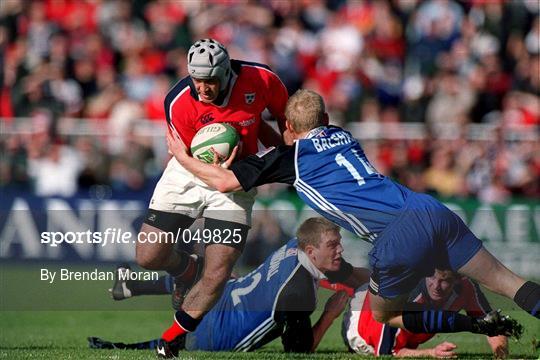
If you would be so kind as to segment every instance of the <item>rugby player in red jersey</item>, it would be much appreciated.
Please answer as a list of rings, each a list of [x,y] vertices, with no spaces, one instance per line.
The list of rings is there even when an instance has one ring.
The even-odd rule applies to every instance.
[[[419,345],[431,339],[435,334],[423,333],[412,333],[406,330],[395,328],[376,321],[371,313],[370,296],[365,287],[358,289],[351,303],[350,308],[344,315],[343,328],[342,334],[347,345],[351,350],[363,355],[392,355],[400,357],[419,357],[428,356],[440,358],[457,356],[454,350],[458,347],[450,342],[443,342],[432,348],[417,349]],[[490,312],[491,308],[484,295],[476,283],[449,270],[437,270],[433,275],[422,280],[411,294],[410,300],[415,303],[422,304],[427,308],[455,311],[465,310],[468,315],[474,317],[483,317]],[[506,336],[494,336],[486,338],[496,358],[505,358],[508,354],[508,342]]]
[[[136,249],[137,264],[147,269],[167,271],[177,279],[175,295],[178,307],[183,299],[182,309],[175,316],[175,327],[164,334],[164,340],[171,340],[182,333],[194,330],[204,315],[219,298],[235,264],[243,249],[250,224],[251,213],[255,192],[238,192],[223,194],[210,187],[182,167],[173,156],[169,162],[154,191],[144,223],[140,231]],[[196,42],[188,51],[188,76],[176,83],[165,98],[165,113],[170,131],[178,135],[188,146],[199,129],[211,123],[229,123],[239,132],[242,146],[240,157],[254,154],[259,151],[259,139],[263,146],[275,145],[281,141],[280,135],[261,120],[261,114],[266,108],[275,117],[282,132],[285,120],[284,111],[288,96],[286,88],[277,76],[266,65],[230,59],[227,51],[223,45],[212,39],[204,39]],[[180,232],[190,238],[189,228],[195,220],[201,217],[205,219],[205,228],[211,231],[212,243],[206,245],[204,257],[204,270],[201,262],[186,252],[174,251],[171,238]],[[196,285],[191,284],[200,270],[202,275]],[[184,300],[181,295],[192,285]]]

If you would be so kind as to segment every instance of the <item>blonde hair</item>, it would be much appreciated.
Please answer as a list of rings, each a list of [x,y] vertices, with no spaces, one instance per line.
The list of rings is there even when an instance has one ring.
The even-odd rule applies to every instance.
[[[321,96],[312,90],[300,89],[289,98],[285,110],[285,116],[296,132],[301,132],[308,131],[317,127],[324,125],[325,121],[325,105]]]
[[[339,226],[326,219],[322,217],[312,217],[304,221],[297,230],[296,234],[298,241],[298,247],[304,251],[308,244],[318,248],[322,239],[322,235],[327,232],[332,231],[339,232],[340,230]]]

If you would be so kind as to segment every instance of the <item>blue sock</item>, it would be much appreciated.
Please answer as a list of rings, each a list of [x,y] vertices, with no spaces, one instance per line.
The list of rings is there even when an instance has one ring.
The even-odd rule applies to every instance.
[[[466,331],[472,331],[474,319],[468,316],[460,314],[456,312],[439,310],[426,310],[422,311],[404,311],[402,315],[403,323],[406,329],[413,333],[450,333]]]

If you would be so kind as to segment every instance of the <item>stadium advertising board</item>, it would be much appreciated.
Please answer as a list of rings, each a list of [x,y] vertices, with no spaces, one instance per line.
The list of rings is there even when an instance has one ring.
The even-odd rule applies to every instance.
[[[30,260],[120,262],[134,260],[134,246],[137,239],[137,232],[146,209],[146,202],[136,199],[120,199],[98,200],[83,197],[65,198],[40,198],[28,196],[15,196],[5,200],[0,217],[0,256],[3,260],[24,261]],[[516,201],[503,205],[481,204],[470,201],[448,201],[444,203],[461,216],[475,234],[508,266],[515,271],[525,276],[536,278],[540,277],[540,270],[537,265],[540,261],[540,205],[525,201]],[[293,196],[279,199],[263,199],[258,202],[254,211],[254,218],[271,216],[286,234],[293,234],[298,224],[313,213]],[[354,252],[359,264],[365,264],[365,250],[369,248],[349,234],[344,232],[345,243],[354,242],[358,246],[349,246],[347,251]],[[183,242],[181,233],[178,238]]]

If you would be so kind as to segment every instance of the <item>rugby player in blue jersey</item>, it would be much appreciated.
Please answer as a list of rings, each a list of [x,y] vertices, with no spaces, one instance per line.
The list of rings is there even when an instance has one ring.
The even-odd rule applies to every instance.
[[[169,148],[183,166],[210,186],[223,192],[241,189],[247,190],[266,183],[279,182],[293,185],[302,199],[322,215],[374,245],[368,257],[373,272],[370,282],[373,316],[378,321],[416,333],[427,332],[456,332],[467,331],[489,335],[515,335],[515,322],[497,313],[491,313],[484,319],[477,319],[451,311],[403,311],[409,293],[423,277],[430,276],[437,267],[450,269],[473,279],[495,292],[514,300],[520,307],[535,317],[540,318],[540,285],[527,281],[510,271],[483,247],[481,242],[468,228],[459,217],[431,196],[414,192],[377,172],[366,157],[358,141],[348,132],[338,127],[328,126],[328,116],[321,96],[309,90],[300,90],[289,99],[286,109],[286,140],[290,145],[278,147],[260,154],[250,156],[234,163],[230,160],[222,167],[205,164],[188,156],[188,152],[182,141],[172,134],[168,135]]]
[[[342,252],[340,228],[325,218],[315,217],[306,220],[298,229],[297,236],[272,254],[257,268],[245,276],[228,282],[222,296],[210,312],[206,314],[195,331],[178,337],[172,343],[160,342],[156,340],[133,344],[113,343],[96,338],[89,338],[90,346],[96,348],[130,348],[135,349],[154,348],[162,358],[176,356],[179,349],[213,351],[252,351],[281,336],[285,351],[300,352],[313,352],[334,319],[344,310],[348,297],[347,292],[338,292],[329,299],[319,320],[312,328],[310,316],[316,307],[317,284],[319,280],[326,279],[332,282],[339,282],[355,288],[368,282],[370,271],[362,268],[354,268],[342,258]]]

